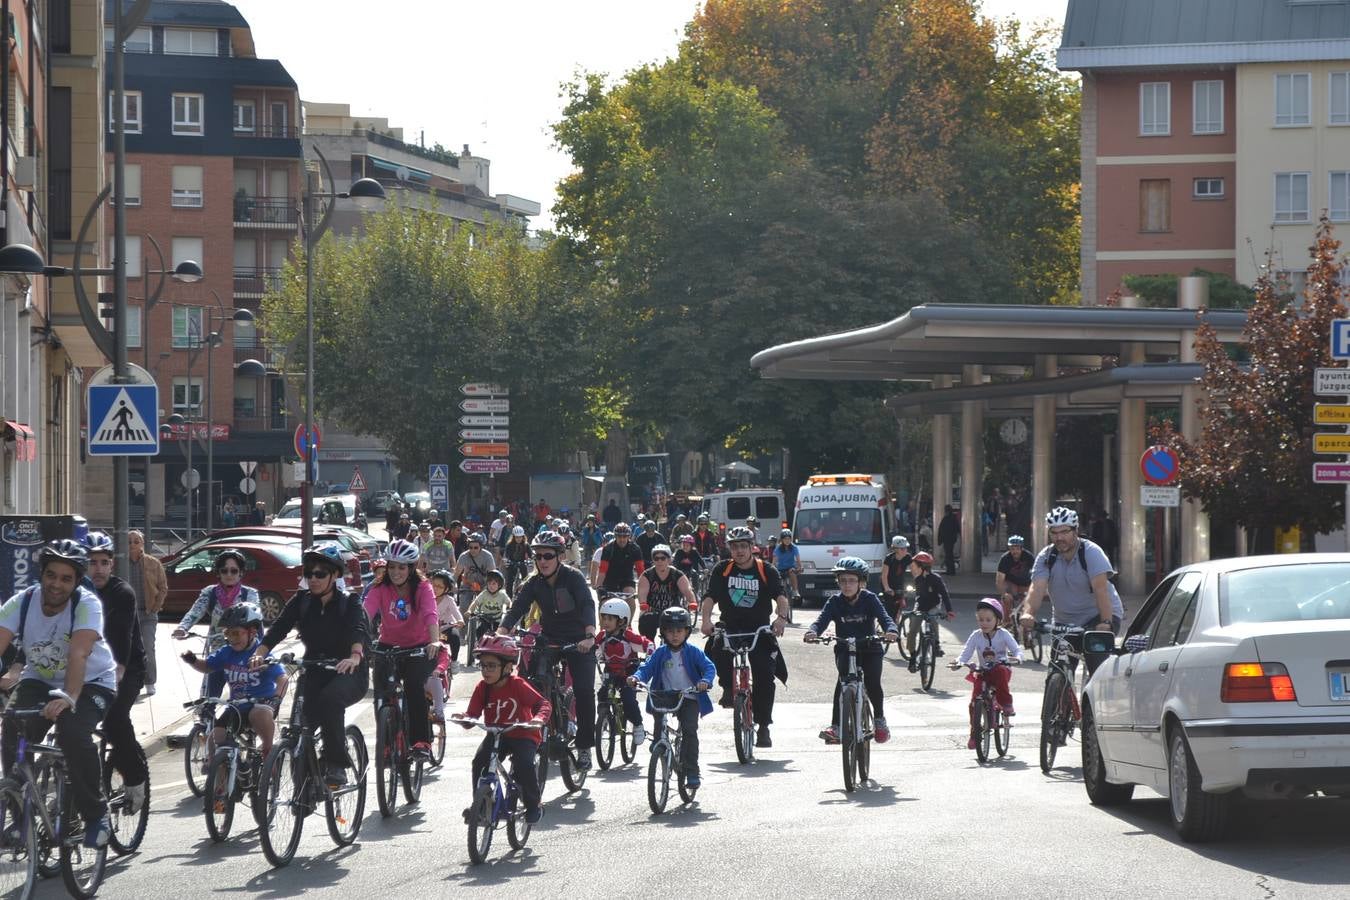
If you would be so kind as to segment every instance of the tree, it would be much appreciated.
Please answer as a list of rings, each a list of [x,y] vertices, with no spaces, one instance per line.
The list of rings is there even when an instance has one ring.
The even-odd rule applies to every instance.
[[[1176,308],[1178,304],[1178,292],[1179,276],[1170,274],[1153,275],[1132,275],[1124,277],[1123,285],[1142,300],[1144,306],[1158,308]],[[1208,307],[1212,309],[1245,309],[1251,307],[1255,298],[1255,292],[1226,274],[1211,272],[1199,268],[1192,270],[1191,275],[1206,277],[1210,282]]]
[[[1240,347],[1250,362],[1235,361],[1202,317],[1196,340],[1197,358],[1204,364],[1201,436],[1193,443],[1186,440],[1167,421],[1154,428],[1155,439],[1173,448],[1180,456],[1181,490],[1186,497],[1200,501],[1213,520],[1239,524],[1252,532],[1299,526],[1306,538],[1332,530],[1344,523],[1344,491],[1338,487],[1313,483],[1314,369],[1333,365],[1328,342],[1332,320],[1347,316],[1338,241],[1324,216],[1318,228],[1301,305],[1280,291],[1268,272],[1259,279]]]

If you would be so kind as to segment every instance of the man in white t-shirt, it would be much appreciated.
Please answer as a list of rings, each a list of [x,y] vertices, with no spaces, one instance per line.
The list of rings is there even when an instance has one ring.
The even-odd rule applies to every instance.
[[[73,540],[61,539],[48,543],[39,553],[40,584],[25,588],[0,606],[0,655],[14,642],[24,650],[25,662],[21,669],[17,662],[0,680],[2,688],[17,685],[12,706],[17,710],[41,709],[41,715],[6,722],[2,746],[7,771],[12,766],[17,750],[19,728],[30,742],[40,741],[55,722],[57,746],[64,752],[75,804],[85,823],[84,846],[91,848],[105,847],[112,831],[101,787],[100,764],[92,736],[116,695],[116,666],[110,646],[102,638],[104,610],[97,594],[80,585],[89,567],[86,549]]]

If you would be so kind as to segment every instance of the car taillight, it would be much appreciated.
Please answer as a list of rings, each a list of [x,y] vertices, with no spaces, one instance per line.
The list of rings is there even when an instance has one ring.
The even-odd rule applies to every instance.
[[[1278,663],[1249,663],[1231,663],[1226,666],[1221,691],[1221,701],[1227,703],[1296,701],[1294,686],[1285,666]]]

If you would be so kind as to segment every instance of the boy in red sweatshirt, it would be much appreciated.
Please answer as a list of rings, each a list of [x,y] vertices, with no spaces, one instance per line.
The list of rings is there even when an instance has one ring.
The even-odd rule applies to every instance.
[[[600,634],[596,638],[597,649],[605,655],[606,680],[599,685],[598,700],[603,704],[610,683],[619,687],[625,718],[632,726],[636,747],[647,740],[635,688],[626,681],[636,670],[641,660],[638,654],[650,654],[654,647],[652,641],[628,628],[630,609],[627,600],[614,598],[604,602],[599,609]]]
[[[480,718],[488,726],[502,726],[514,723],[539,725],[547,722],[552,706],[523,678],[512,673],[520,652],[514,638],[489,634],[479,644],[477,650],[482,679],[473,692],[465,714],[451,718]],[[513,775],[524,803],[527,823],[536,824],[543,814],[540,805],[541,794],[535,763],[541,738],[538,730],[514,729],[501,735],[499,753],[512,759]],[[476,787],[487,766],[490,735],[486,735],[475,756],[472,765],[472,785]],[[464,809],[466,823],[471,815],[471,809]]]

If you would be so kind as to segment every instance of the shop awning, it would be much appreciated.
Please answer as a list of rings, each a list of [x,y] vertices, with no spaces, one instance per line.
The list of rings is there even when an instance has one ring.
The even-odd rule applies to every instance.
[[[37,455],[34,431],[26,424],[8,420],[4,420],[4,430],[3,439],[6,444],[11,444],[16,460],[21,461],[30,461],[35,460]]]

